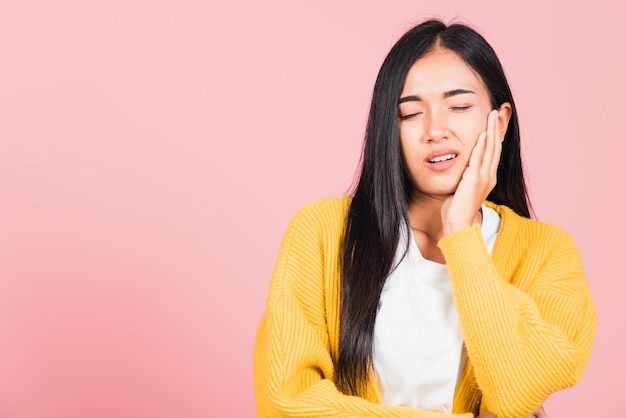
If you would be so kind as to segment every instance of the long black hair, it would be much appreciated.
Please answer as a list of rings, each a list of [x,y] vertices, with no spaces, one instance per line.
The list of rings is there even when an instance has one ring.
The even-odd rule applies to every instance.
[[[454,51],[481,77],[489,94],[492,108],[497,109],[505,102],[511,103],[512,111],[504,141],[497,176],[497,184],[488,197],[490,201],[507,206],[522,216],[530,217],[530,205],[523,175],[520,147],[520,137],[516,107],[502,67],[494,51],[482,36],[470,27],[460,24],[445,25],[442,21],[430,20],[418,25],[403,35],[392,48],[381,66],[374,88],[367,125],[359,179],[353,195],[346,222],[343,249],[341,275],[340,338],[335,380],[339,389],[346,394],[359,396],[364,393],[371,369],[374,328],[378,304],[382,289],[391,268],[399,241],[401,226],[405,225],[410,231],[407,210],[412,185],[403,168],[398,125],[399,116],[398,103],[408,71],[416,61],[437,47]]]

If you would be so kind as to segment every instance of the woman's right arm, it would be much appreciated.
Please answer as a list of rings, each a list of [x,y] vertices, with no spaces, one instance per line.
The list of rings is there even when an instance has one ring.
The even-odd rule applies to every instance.
[[[372,401],[359,397],[345,395],[338,390],[333,381],[335,372],[331,348],[337,346],[337,335],[339,287],[332,282],[338,280],[338,254],[344,217],[341,207],[346,205],[340,200],[326,200],[307,206],[294,217],[284,237],[272,278],[267,305],[257,335],[254,352],[254,368],[257,409],[259,417],[403,417],[426,418],[456,417],[473,418],[472,413],[447,415],[441,413],[420,411],[413,408],[385,406],[375,401],[375,395],[371,394]]]

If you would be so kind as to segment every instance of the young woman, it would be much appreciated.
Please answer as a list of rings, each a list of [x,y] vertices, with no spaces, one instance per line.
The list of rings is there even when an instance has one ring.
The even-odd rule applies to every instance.
[[[427,21],[410,30],[392,47],[379,72],[372,99],[358,184],[351,198],[326,199],[309,204],[295,216],[286,232],[272,279],[266,310],[260,325],[255,346],[255,389],[260,417],[442,417],[441,412],[460,417],[503,418],[546,417],[541,406],[549,394],[577,383],[589,358],[597,320],[577,249],[568,235],[556,227],[531,220],[522,167],[517,112],[505,75],[491,46],[477,33],[465,25]]]

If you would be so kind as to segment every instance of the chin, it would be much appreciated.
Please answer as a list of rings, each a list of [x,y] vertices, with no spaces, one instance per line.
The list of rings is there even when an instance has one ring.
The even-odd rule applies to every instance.
[[[455,193],[461,180],[461,175],[441,177],[437,179],[433,179],[425,184],[414,183],[414,186],[416,194],[434,197],[447,197]]]
[[[420,188],[415,190],[415,195],[417,196],[421,195],[433,198],[442,198],[440,199],[446,198],[454,194],[456,190],[456,187],[452,188],[436,188],[422,189]]]
[[[455,193],[458,187],[459,182],[453,182],[447,185],[445,184],[435,185],[421,191],[423,193],[434,196],[444,196],[446,197]]]

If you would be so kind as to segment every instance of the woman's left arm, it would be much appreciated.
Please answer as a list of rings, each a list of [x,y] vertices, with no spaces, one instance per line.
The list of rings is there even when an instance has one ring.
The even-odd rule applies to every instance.
[[[469,357],[473,365],[477,382],[483,394],[483,407],[501,418],[511,418],[529,415],[541,405],[550,394],[575,384],[580,379],[589,357],[596,328],[596,318],[590,293],[584,275],[579,253],[571,238],[559,228],[549,225],[515,219],[522,224],[516,237],[508,237],[514,241],[509,253],[497,256],[494,249],[495,262],[487,251],[478,225],[444,236],[439,243],[447,263],[453,285],[455,302]]]

